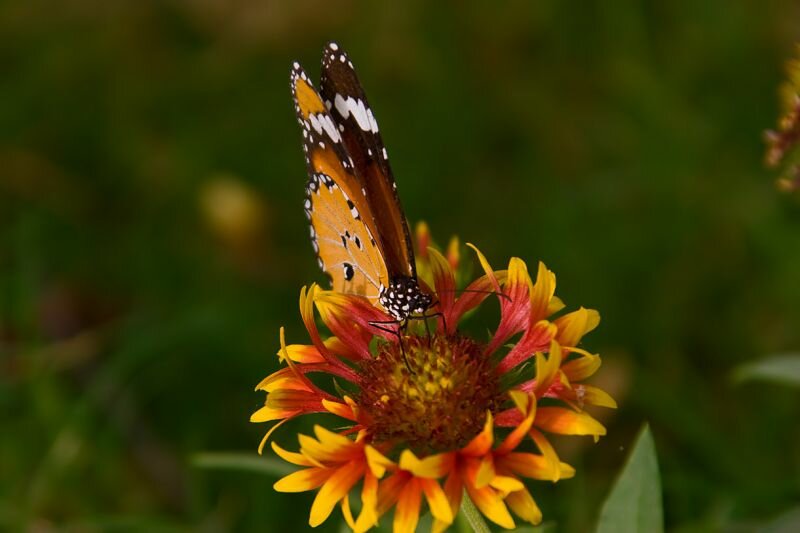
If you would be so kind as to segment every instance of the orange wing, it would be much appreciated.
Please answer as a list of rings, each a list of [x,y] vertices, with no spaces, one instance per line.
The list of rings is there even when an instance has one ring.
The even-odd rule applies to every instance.
[[[389,281],[386,266],[375,239],[376,231],[374,220],[363,190],[353,168],[353,163],[343,143],[339,128],[330,115],[327,108],[299,65],[295,62],[290,78],[298,121],[303,129],[304,145],[309,176],[305,209],[311,225],[311,239],[322,270],[331,277],[333,289],[339,292],[363,295],[378,306],[378,296]]]

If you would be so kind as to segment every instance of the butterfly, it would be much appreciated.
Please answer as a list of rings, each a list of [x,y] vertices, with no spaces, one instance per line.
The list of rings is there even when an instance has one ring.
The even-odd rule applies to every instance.
[[[304,207],[310,223],[310,236],[320,267],[331,279],[333,291],[361,295],[403,324],[413,314],[424,313],[432,304],[432,296],[419,287],[410,232],[396,189],[396,185],[376,121],[348,55],[336,43],[330,42],[323,51],[320,90],[316,90],[300,65],[295,61],[290,75],[291,87],[297,118],[302,130],[308,177]]]

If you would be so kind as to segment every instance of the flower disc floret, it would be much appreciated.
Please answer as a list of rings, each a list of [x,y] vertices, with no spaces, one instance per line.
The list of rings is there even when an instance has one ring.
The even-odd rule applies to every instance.
[[[481,431],[486,412],[498,410],[502,401],[494,365],[484,353],[484,346],[461,335],[443,336],[403,336],[400,343],[382,343],[375,357],[362,363],[361,368],[364,378],[364,384],[357,401],[369,419],[370,431],[375,442],[400,443],[417,453],[432,453],[461,447]]]

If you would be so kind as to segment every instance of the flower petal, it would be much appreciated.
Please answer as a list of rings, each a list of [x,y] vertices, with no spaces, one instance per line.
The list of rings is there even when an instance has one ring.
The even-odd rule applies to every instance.
[[[415,454],[409,450],[404,450],[401,454],[399,464],[400,468],[410,472],[416,477],[430,479],[434,479],[442,477],[451,469],[453,462],[453,455],[448,453],[429,456],[422,459],[417,458]]]
[[[560,461],[556,452],[552,445],[542,433],[535,429],[531,429],[529,434],[539,449],[545,461],[548,472],[544,473],[543,479],[548,479],[554,482],[558,481],[561,476]]]
[[[318,331],[314,315],[314,302],[320,289],[317,284],[313,284],[309,287],[302,287],[299,302],[301,317],[306,328],[313,343],[324,358],[330,363],[332,356],[323,342]]]
[[[551,300],[555,292],[556,282],[555,274],[547,269],[543,262],[539,262],[536,282],[530,294],[530,310],[531,322],[534,323],[548,317],[548,309]]]
[[[341,499],[341,508],[343,517],[346,523],[353,531],[357,530],[356,522],[353,517],[349,502],[349,495],[347,494]]]
[[[358,532],[365,531],[377,525],[379,517],[377,511],[378,480],[368,469],[365,473],[361,496],[362,508],[355,526],[351,528]]]
[[[522,519],[534,525],[538,525],[542,520],[542,513],[529,491],[523,487],[523,489],[509,494],[505,499],[505,501],[514,513]]]
[[[541,480],[552,480],[554,476],[552,465],[546,456],[524,452],[514,452],[498,459],[498,463],[504,471],[509,471],[523,477]]]
[[[420,480],[412,477],[405,485],[400,493],[395,510],[393,526],[394,533],[414,533],[419,519],[419,514],[421,503],[421,493]]]
[[[583,350],[573,348],[570,350],[572,354],[578,353],[580,357],[569,360],[560,367],[562,371],[570,381],[581,381],[593,375],[601,366],[601,359],[599,355],[594,355]]]
[[[549,347],[551,341],[557,331],[555,325],[545,320],[541,320],[526,330],[520,339],[516,344],[504,357],[497,366],[498,373],[503,374],[514,368],[521,363],[527,360],[537,352],[545,350]]]
[[[535,421],[535,425],[543,430],[551,433],[573,435],[584,435],[601,436],[606,434],[606,429],[596,420],[586,413],[578,413],[562,407],[543,407],[538,410]]]
[[[419,482],[428,503],[431,513],[436,520],[441,522],[452,523],[454,516],[445,493],[439,485],[437,481],[430,479],[419,479]]]
[[[454,468],[446,479],[443,489],[450,506],[452,516],[456,516],[459,510],[464,490],[463,488],[461,475],[458,469]],[[433,533],[442,533],[450,524],[443,521],[435,520],[432,529]]]
[[[308,459],[307,457],[300,453],[290,452],[284,449],[274,442],[272,442],[271,446],[274,452],[282,459],[288,462],[296,465],[310,467],[318,465]]]
[[[474,483],[473,483],[476,488],[482,488],[489,485],[495,477],[496,473],[492,454],[488,454],[481,458],[480,458],[477,470],[475,474]]]
[[[593,405],[610,408],[617,408],[617,403],[608,393],[596,387],[581,384],[575,386],[575,390],[578,397],[583,403]]]
[[[495,275],[493,270],[485,256],[480,251],[477,247],[470,243],[467,243],[467,246],[473,249],[477,255],[478,259],[488,278],[494,287],[494,289],[497,293],[501,293],[501,289],[500,284]]]
[[[417,259],[427,260],[428,258],[427,254],[432,242],[430,230],[428,224],[423,221],[417,223],[415,230]]]
[[[361,445],[355,443],[351,440],[343,435],[336,434],[318,425],[313,428],[318,439],[302,434],[297,435],[301,449],[301,453],[314,460],[324,464],[338,464],[349,461],[361,453]]]
[[[447,260],[451,268],[454,272],[458,270],[460,262],[460,247],[459,240],[457,236],[453,236],[449,242],[447,247],[446,254]]]
[[[467,484],[466,489],[471,500],[488,519],[506,529],[512,529],[516,526],[507,508],[498,494],[494,489],[487,487],[479,489]]]
[[[290,416],[285,418],[276,424],[271,428],[267,432],[262,439],[258,447],[258,454],[261,455],[263,451],[265,445],[272,433],[276,430],[282,425],[294,416]]]
[[[570,347],[577,346],[584,335],[596,328],[600,321],[600,316],[597,310],[582,308],[562,316],[554,321],[558,329],[557,339],[563,346]]]
[[[363,462],[356,462],[355,461],[345,463],[334,472],[322,486],[316,496],[312,505],[309,520],[309,525],[314,528],[326,520],[335,506],[350,490],[363,475],[365,470],[365,466]]]
[[[378,489],[378,514],[382,515],[390,509],[398,500],[400,495],[406,484],[413,476],[408,472],[401,470],[397,470],[396,472],[381,482]]]
[[[252,414],[250,418],[250,422],[255,423],[260,423],[273,420],[289,418],[301,412],[301,409],[273,408],[275,407],[264,406]]]
[[[492,480],[490,484],[491,487],[499,491],[500,495],[504,497],[511,493],[525,489],[524,484],[519,480],[513,477],[509,476],[496,475]]]
[[[261,390],[269,393],[278,389],[290,389],[308,391],[314,390],[306,381],[297,375],[293,368],[283,368],[266,377],[256,386],[255,391]]]
[[[387,458],[371,445],[367,444],[364,449],[367,463],[372,474],[378,478],[382,478],[385,473],[386,469],[394,466],[393,462]]]
[[[434,248],[429,248],[429,254],[430,264],[439,310],[442,314],[441,321],[449,328],[451,323],[456,324],[459,318],[453,314],[456,291],[455,276],[447,260]]]
[[[292,344],[286,346],[285,353],[284,350],[279,350],[277,354],[281,361],[286,354],[293,362],[301,363],[316,363],[325,362],[326,360],[315,346],[311,345]]]
[[[559,344],[554,338],[551,342],[548,357],[545,359],[543,354],[537,354],[536,361],[536,385],[534,391],[537,397],[542,397],[558,375],[562,359],[562,352]]]
[[[353,407],[349,404],[323,399],[322,402],[323,407],[329,412],[352,421],[358,420],[353,411]]]
[[[531,323],[531,302],[530,297],[532,289],[532,283],[525,264],[520,258],[512,257],[509,263],[507,280],[502,292],[507,296],[501,299],[501,316],[500,323],[486,350],[486,354],[492,354],[513,335],[528,328]]]
[[[490,450],[493,444],[493,417],[490,411],[487,411],[487,414],[483,430],[476,436],[461,450],[460,454],[467,456],[482,456]]]
[[[321,318],[330,331],[354,352],[361,359],[371,359],[369,344],[375,334],[391,340],[396,340],[396,336],[388,331],[397,329],[400,325],[391,323],[392,319],[370,303],[367,299],[359,296],[338,293],[333,291],[319,291],[314,301]],[[375,322],[387,322],[380,328],[374,327]]]
[[[536,411],[536,396],[513,390],[509,392],[518,409],[526,417],[512,431],[494,451],[494,455],[502,455],[508,453],[516,448],[530,429],[533,423]]]
[[[502,270],[493,272],[491,277],[487,275],[482,276],[472,282],[462,291],[456,300],[451,311],[451,315],[447,320],[447,333],[452,335],[456,331],[459,320],[467,313],[476,307],[492,294],[501,294],[495,287],[494,282],[496,281],[500,284],[504,283],[507,278],[507,270]]]
[[[298,492],[303,492],[315,489],[321,486],[336,472],[332,469],[313,467],[300,470],[284,477],[277,481],[273,486],[274,490],[281,492],[287,492],[291,493]]]

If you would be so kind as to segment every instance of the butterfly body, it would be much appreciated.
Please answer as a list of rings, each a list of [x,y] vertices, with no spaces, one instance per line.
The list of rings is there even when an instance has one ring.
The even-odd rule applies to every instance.
[[[334,291],[363,296],[401,323],[413,314],[424,313],[431,305],[433,298],[419,287],[409,231],[377,123],[351,62],[335,43],[329,43],[323,53],[321,87],[318,93],[299,64],[295,63],[291,75],[291,84],[298,121],[301,126],[309,180],[306,187],[305,211],[310,223],[311,240],[321,268],[330,277]]]

